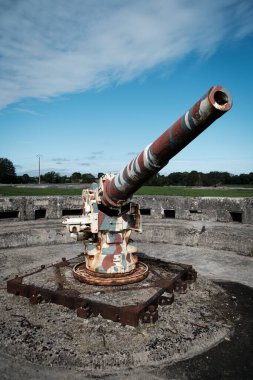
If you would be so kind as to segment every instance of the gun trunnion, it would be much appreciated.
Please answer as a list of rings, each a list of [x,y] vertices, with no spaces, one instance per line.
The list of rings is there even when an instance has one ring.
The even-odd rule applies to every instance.
[[[75,277],[84,282],[101,285],[119,285],[137,282],[143,280],[148,274],[148,268],[145,264],[138,262],[137,249],[133,243],[129,244],[131,230],[141,232],[141,218],[139,205],[130,201],[132,196],[150,177],[158,172],[179,152],[217,119],[232,108],[232,99],[228,91],[221,86],[214,86],[181,117],[157,139],[149,145],[118,174],[106,174],[99,179],[99,183],[92,188],[83,190],[83,215],[79,218],[66,218],[63,222],[73,237],[84,242],[85,263],[77,265],[73,271]]]

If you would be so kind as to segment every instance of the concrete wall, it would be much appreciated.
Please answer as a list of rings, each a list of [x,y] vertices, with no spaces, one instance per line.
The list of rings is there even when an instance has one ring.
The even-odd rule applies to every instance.
[[[75,215],[74,210],[81,210],[81,197],[74,196],[74,197],[69,196],[65,197],[61,196],[50,196],[48,197],[4,197],[0,198],[0,219],[15,219],[19,221],[27,220],[44,219],[57,219],[62,217],[65,212],[69,211],[71,215],[71,209]],[[16,212],[16,215],[10,213],[12,212]]]
[[[59,244],[72,243],[73,241],[67,231],[66,227],[62,225],[61,220],[55,219],[50,221],[48,220],[39,220],[35,222],[30,221],[24,222],[17,222],[13,223],[12,221],[5,222],[1,222],[0,227],[0,249],[5,248],[27,247],[32,246],[50,245]]]
[[[194,198],[184,197],[140,196],[133,199],[140,204],[143,215],[143,234],[133,233],[132,237],[137,241],[166,243],[178,245],[194,246],[233,251],[248,256],[253,256],[253,198]],[[70,235],[62,224],[60,219],[65,215],[76,215],[81,212],[81,197],[77,196],[73,197],[10,197],[0,198],[0,248],[21,247],[35,245],[45,245],[65,243],[71,242]]]
[[[145,196],[136,196],[132,199],[140,204],[142,210],[153,218],[160,219],[164,218],[197,221],[239,222],[245,224],[253,224],[253,198],[228,198],[204,197],[200,198],[188,197]],[[68,214],[76,214],[76,212],[81,210],[81,196],[62,196],[52,197],[4,197],[0,198],[0,220],[5,218],[19,221],[41,219],[57,219]]]
[[[143,228],[141,234],[134,232],[131,236],[136,242],[164,243],[196,247],[213,248],[211,249],[232,251],[245,256],[253,256],[253,225],[244,225],[240,223],[229,223],[202,221],[165,220],[152,219],[148,222],[146,216],[143,221]]]
[[[151,209],[151,216],[158,218],[171,218],[187,220],[193,220],[227,222],[231,222],[235,221],[247,224],[253,224],[253,198],[232,198],[210,197],[177,197],[155,196],[139,196],[135,198],[143,209]]]

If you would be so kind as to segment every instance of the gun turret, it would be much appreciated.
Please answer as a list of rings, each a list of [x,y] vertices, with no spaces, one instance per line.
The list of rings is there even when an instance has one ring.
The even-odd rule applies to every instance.
[[[85,264],[85,274],[83,271],[83,280],[89,283],[106,284],[107,282],[111,285],[140,281],[147,275],[147,271],[139,270],[143,274],[138,273],[134,276],[137,266],[138,260],[136,255],[137,249],[133,244],[129,244],[130,235],[132,230],[141,232],[141,218],[139,206],[131,201],[132,195],[151,177],[162,169],[169,161],[173,157],[215,121],[232,107],[232,99],[229,93],[221,86],[213,86],[198,102],[159,137],[153,143],[149,145],[117,175],[107,174],[100,178],[98,186],[91,189],[84,189],[83,194],[83,216],[77,220],[76,218],[67,218],[63,223],[67,225],[69,232],[79,240],[84,240]],[[80,281],[80,273],[77,275],[74,268],[74,274]],[[109,278],[110,281],[104,280]]]

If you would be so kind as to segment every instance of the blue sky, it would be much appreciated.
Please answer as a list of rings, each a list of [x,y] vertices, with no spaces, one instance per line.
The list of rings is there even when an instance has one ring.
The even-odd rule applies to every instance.
[[[36,0],[0,0],[0,157],[6,157],[14,163],[18,174],[38,175],[38,154],[42,155],[41,162],[42,173],[53,170],[62,174],[70,174],[76,171],[83,173],[117,172],[191,107],[212,85],[221,84],[231,92],[234,102],[233,108],[174,158],[162,171],[163,175],[176,171],[227,171],[234,174],[253,172],[253,130],[252,126],[253,86],[253,0],[201,0],[76,0],[45,0],[40,2]]]

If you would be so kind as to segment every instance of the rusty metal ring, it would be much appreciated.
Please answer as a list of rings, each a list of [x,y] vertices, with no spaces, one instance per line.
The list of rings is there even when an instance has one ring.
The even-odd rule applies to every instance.
[[[142,262],[138,262],[136,268],[133,272],[128,273],[127,275],[123,273],[121,277],[117,277],[113,276],[114,277],[99,277],[95,274],[87,269],[85,263],[81,263],[74,266],[73,271],[73,276],[81,282],[87,283],[93,285],[111,286],[131,284],[139,282],[143,280],[148,276],[149,270],[148,266]]]

